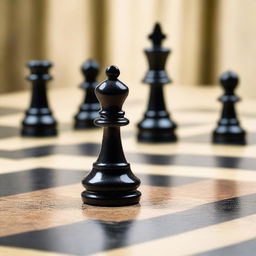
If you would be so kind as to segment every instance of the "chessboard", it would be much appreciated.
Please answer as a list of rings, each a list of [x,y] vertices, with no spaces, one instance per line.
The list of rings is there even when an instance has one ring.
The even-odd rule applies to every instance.
[[[251,99],[244,99],[238,105],[240,121],[248,133],[247,146],[235,146],[215,145],[211,144],[211,134],[220,115],[221,105],[215,100],[223,93],[219,87],[169,86],[165,88],[169,112],[178,125],[177,132],[179,138],[178,142],[161,144],[137,143],[136,138],[136,125],[146,108],[146,100],[149,87],[138,84],[126,83],[130,89],[130,94],[124,106],[126,117],[130,120],[130,124],[122,129],[123,146],[127,160],[131,165],[132,170],[141,180],[142,199],[139,205],[120,207],[97,207],[82,204],[81,193],[84,189],[81,184],[81,180],[90,170],[98,155],[102,138],[102,128],[91,130],[73,130],[73,118],[82,98],[81,91],[75,88],[69,89],[58,88],[49,91],[50,104],[59,123],[59,136],[51,138],[25,138],[20,136],[20,124],[29,102],[29,91],[1,95],[0,107],[0,255],[52,256],[77,255],[133,255],[253,255],[256,248],[255,232],[256,214],[256,123],[255,102]]]

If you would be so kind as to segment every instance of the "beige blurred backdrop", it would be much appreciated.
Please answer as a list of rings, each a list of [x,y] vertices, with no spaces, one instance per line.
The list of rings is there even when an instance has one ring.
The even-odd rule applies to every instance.
[[[146,36],[151,32],[155,22],[159,21],[168,37],[163,46],[170,47],[173,51],[167,63],[167,69],[175,84],[184,84],[193,86],[216,84],[219,74],[227,69],[235,71],[241,76],[241,95],[256,96],[256,64],[256,0],[0,0],[0,92],[14,91],[29,87],[23,76],[28,72],[23,64],[31,59],[45,59],[50,60],[54,63],[54,67],[51,71],[55,78],[51,86],[77,87],[82,80],[80,69],[81,64],[88,58],[95,58],[101,64],[101,74],[99,80],[104,78],[104,70],[107,65],[114,64],[120,67],[121,73],[121,78],[128,86],[132,83],[138,85],[146,72],[147,64],[142,49],[151,45]]]

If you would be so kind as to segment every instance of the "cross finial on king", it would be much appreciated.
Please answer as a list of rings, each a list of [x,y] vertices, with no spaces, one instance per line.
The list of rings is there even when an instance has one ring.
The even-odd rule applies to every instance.
[[[162,33],[162,31],[161,27],[159,23],[156,23],[154,27],[154,28],[153,32],[147,37],[152,41],[153,45],[153,47],[161,47],[162,42],[166,37],[166,35]]]

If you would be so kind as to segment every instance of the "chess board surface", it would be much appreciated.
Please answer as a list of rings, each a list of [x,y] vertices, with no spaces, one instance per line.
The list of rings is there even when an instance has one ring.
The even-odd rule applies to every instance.
[[[147,86],[130,85],[130,94],[123,108],[131,122],[129,126],[122,128],[123,145],[127,160],[131,163],[132,171],[143,181],[140,189],[142,196],[140,205],[121,207],[98,207],[83,205],[80,194],[84,189],[81,184],[82,177],[90,171],[100,149],[102,133],[101,129],[81,131],[74,131],[72,127],[73,117],[82,99],[82,92],[76,89],[56,89],[50,91],[50,104],[59,123],[60,135],[55,138],[23,138],[19,136],[20,122],[29,101],[29,92],[0,95],[0,248],[0,255],[49,255],[53,256],[70,255],[133,255],[253,255],[256,248],[255,230],[256,220],[256,115],[254,99],[244,99],[238,106],[242,126],[248,131],[248,146],[234,146],[212,145],[210,135],[216,124],[221,106],[215,99],[223,92],[218,88],[193,88],[189,86],[171,86],[165,89],[168,105],[173,118],[179,125],[178,130],[179,142],[164,144],[145,144],[136,142],[136,125],[146,108]]]

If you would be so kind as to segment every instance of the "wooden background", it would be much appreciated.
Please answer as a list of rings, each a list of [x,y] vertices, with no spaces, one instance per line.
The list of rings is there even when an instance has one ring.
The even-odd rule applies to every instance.
[[[142,49],[150,45],[146,38],[150,32],[155,21],[162,22],[164,32],[169,36],[164,45],[173,49],[167,67],[170,74],[176,84],[188,84],[192,85],[205,84],[216,84],[219,74],[227,69],[232,69],[240,74],[242,82],[241,91],[242,95],[256,96],[254,88],[256,81],[255,71],[256,45],[256,36],[254,32],[256,27],[256,0],[215,0],[211,1],[197,0],[85,0],[0,0],[0,92],[14,91],[29,87],[24,78],[26,71],[24,64],[28,59],[48,59],[54,62],[55,66],[52,72],[55,78],[52,86],[59,86],[76,87],[82,80],[79,68],[83,61],[89,58],[94,58],[104,67],[110,64],[115,64],[120,67],[124,81],[136,84],[141,80],[146,70],[146,63]],[[105,76],[102,71],[100,80]]]

